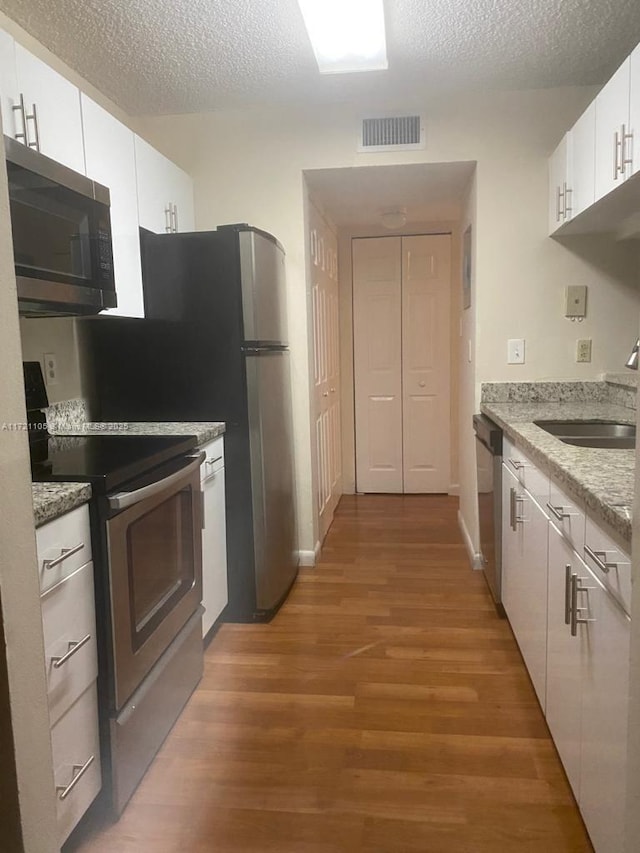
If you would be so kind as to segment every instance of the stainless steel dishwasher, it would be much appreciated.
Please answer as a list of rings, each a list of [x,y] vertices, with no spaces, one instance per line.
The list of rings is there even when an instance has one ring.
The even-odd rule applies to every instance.
[[[476,440],[479,528],[484,574],[500,617],[505,615],[501,600],[502,572],[502,549],[501,545],[502,525],[502,431],[486,416],[479,414],[473,416],[473,423]]]

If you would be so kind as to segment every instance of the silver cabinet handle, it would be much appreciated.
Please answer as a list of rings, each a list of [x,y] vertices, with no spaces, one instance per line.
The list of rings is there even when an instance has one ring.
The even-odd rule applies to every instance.
[[[15,132],[15,140],[22,140],[25,145],[29,146],[27,127],[26,112],[24,99],[24,95],[20,93],[18,104],[12,106],[12,112],[19,112],[21,116],[22,132]]]
[[[56,656],[51,658],[51,660],[55,669],[59,669],[65,664],[84,646],[91,640],[91,634],[88,634],[78,642],[69,641],[69,650],[62,656]]]
[[[570,626],[571,620],[571,615],[572,611],[571,606],[572,582],[572,568],[571,564],[566,564],[565,569],[565,624]]]
[[[172,232],[177,233],[178,231],[178,210],[177,205],[173,204],[171,206]]]
[[[62,548],[60,556],[52,560],[47,559],[43,560],[43,569],[48,570],[52,569],[63,563],[67,559],[80,551],[85,547],[84,543],[80,543],[72,548]]]
[[[585,618],[580,615],[583,608],[579,608],[577,604],[577,597],[579,592],[586,592],[595,588],[591,587],[578,586],[584,579],[579,577],[575,573],[571,575],[571,637],[577,636],[577,628],[578,624],[585,624],[597,621],[592,618]]]
[[[564,191],[564,206],[563,217],[564,219],[571,218],[572,211],[572,207],[569,201],[572,194],[572,189],[567,186],[565,181],[563,185]]]
[[[626,166],[633,166],[633,150],[630,157],[627,156],[627,141],[632,143],[633,139],[633,132],[627,132],[626,126],[624,123],[621,128],[621,168],[620,170],[624,175]]]
[[[524,468],[524,463],[520,462],[520,461],[509,458],[508,461],[515,470],[518,471],[523,468]]]
[[[556,221],[560,223],[562,216],[562,211],[560,201],[561,203],[561,191],[560,186],[557,186],[556,191]]]
[[[203,452],[196,454],[198,455],[187,457],[193,460],[179,470],[158,481],[133,491],[117,493],[108,497],[108,502],[110,509],[119,510],[125,509],[147,498],[157,495],[200,467],[207,455]]]
[[[166,208],[165,206],[165,233],[172,233],[172,206],[170,202]]]
[[[614,134],[614,171],[613,178],[617,181],[619,173],[622,170],[619,165],[619,152],[621,152],[621,146],[622,144],[620,139],[619,132],[616,130]]]
[[[564,508],[563,506],[556,507],[547,501],[546,507],[550,510],[557,520],[562,521],[567,518],[571,517],[570,513],[563,512]]]
[[[26,121],[33,121],[34,125],[34,133],[35,137],[33,142],[29,141],[28,143],[29,147],[34,148],[38,152],[40,152],[40,145],[39,128],[36,103],[32,103],[32,110],[31,114],[26,114]]]
[[[56,791],[58,794],[59,800],[65,800],[72,791],[95,760],[95,756],[91,755],[89,759],[82,765],[73,765],[72,773],[74,774],[71,782],[66,786],[56,786]]]
[[[512,486],[510,489],[510,526],[514,532],[517,530],[517,524],[525,522],[523,518],[517,515],[517,503],[524,503],[524,497],[517,494],[516,490]]]
[[[606,551],[595,551],[585,544],[584,549],[585,554],[590,557],[600,570],[607,574],[609,573],[611,569],[618,569],[618,563],[610,563],[606,562]]]
[[[220,456],[216,457],[215,458],[210,460],[210,459],[205,460],[205,464],[210,465],[212,465],[218,462],[223,458],[221,454]]]

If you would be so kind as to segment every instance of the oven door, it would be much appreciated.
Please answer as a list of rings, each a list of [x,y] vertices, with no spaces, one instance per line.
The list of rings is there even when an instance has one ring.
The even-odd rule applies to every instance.
[[[108,547],[110,603],[113,641],[115,708],[120,709],[142,681],[198,607],[202,598],[202,496],[200,482],[200,465],[206,455],[202,453],[179,461],[177,470],[172,470],[160,479],[110,496],[108,500],[113,516],[106,522]]]

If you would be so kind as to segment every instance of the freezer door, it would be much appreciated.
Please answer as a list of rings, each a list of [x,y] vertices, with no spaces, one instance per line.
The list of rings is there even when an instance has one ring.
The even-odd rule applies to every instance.
[[[288,351],[263,349],[247,355],[247,371],[255,564],[256,602],[258,612],[270,610],[278,604],[293,581],[297,570],[293,488],[294,488],[289,355]]]
[[[239,232],[244,334],[244,341],[277,344],[287,344],[285,264],[284,254],[280,247],[267,238],[250,230]]]

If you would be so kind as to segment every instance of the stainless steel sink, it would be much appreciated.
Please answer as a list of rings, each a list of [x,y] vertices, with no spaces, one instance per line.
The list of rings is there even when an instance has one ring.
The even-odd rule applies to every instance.
[[[533,423],[565,443],[573,445],[593,448],[616,449],[634,449],[636,442],[636,426],[612,421],[538,420]]]

